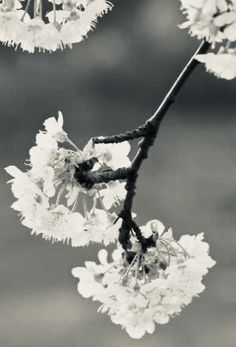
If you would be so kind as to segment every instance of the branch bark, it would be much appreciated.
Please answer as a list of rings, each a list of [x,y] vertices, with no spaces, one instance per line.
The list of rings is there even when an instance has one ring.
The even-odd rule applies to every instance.
[[[75,172],[75,177],[79,183],[88,189],[92,188],[94,184],[103,183],[107,183],[114,180],[126,180],[126,187],[127,192],[123,207],[118,217],[122,219],[122,224],[119,233],[119,242],[126,251],[131,246],[130,239],[131,230],[135,234],[142,247],[144,253],[147,249],[147,248],[155,243],[155,240],[144,238],[138,225],[133,221],[132,214],[133,199],[136,193],[136,185],[140,168],[143,162],[148,156],[150,148],[155,142],[159,129],[161,123],[170,107],[175,101],[179,93],[188,79],[199,63],[194,57],[198,54],[203,54],[207,52],[211,44],[205,41],[204,40],[185,66],[156,111],[144,124],[133,130],[121,134],[105,137],[101,137],[93,138],[93,144],[100,144],[117,143],[142,137],[142,139],[139,145],[139,149],[131,164],[131,168],[120,168],[117,170],[110,170],[99,173],[94,173],[91,170],[98,159],[93,158],[77,166]]]
[[[130,233],[130,229],[132,225],[132,214],[131,214],[134,197],[136,193],[136,184],[138,177],[139,170],[144,160],[148,157],[149,149],[154,143],[158,133],[160,125],[170,107],[175,101],[180,91],[189,77],[198,65],[200,63],[194,58],[198,54],[203,54],[207,52],[211,44],[205,41],[204,40],[184,68],[165,97],[163,101],[152,117],[149,118],[145,124],[145,135],[139,146],[139,149],[132,163],[130,172],[128,174],[126,188],[127,192],[122,211],[119,216],[123,219],[120,234],[119,240],[125,250],[129,247],[129,235],[124,234]],[[144,252],[146,247],[145,242],[142,244],[142,237],[140,240]]]
[[[74,177],[77,181],[80,184],[88,190],[92,188],[95,184],[106,183],[117,180],[123,180],[127,179],[130,169],[130,168],[123,167],[125,168],[120,168],[116,170],[109,170],[102,172],[97,172],[87,171],[82,168],[79,166],[75,168],[75,172]]]

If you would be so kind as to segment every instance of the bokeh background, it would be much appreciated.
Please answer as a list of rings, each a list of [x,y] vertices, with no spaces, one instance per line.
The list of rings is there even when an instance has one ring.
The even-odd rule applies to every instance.
[[[124,331],[110,322],[109,318],[96,312],[98,305],[82,298],[76,293],[76,282],[69,272],[73,266],[80,265],[87,259],[96,260],[97,246],[79,249],[73,249],[61,244],[54,245],[29,235],[29,231],[21,225],[15,213],[9,208],[14,199],[6,182],[9,178],[2,169],[0,192],[0,294],[0,347],[77,347],[132,346],[197,347],[234,347],[236,340],[236,269],[236,229],[236,117],[235,82],[220,81],[208,74],[200,66],[190,79],[163,123],[157,144],[152,150],[150,158],[142,168],[135,205],[139,223],[145,223],[148,219],[157,217],[167,225],[173,227],[177,237],[184,233],[196,234],[203,231],[211,247],[211,254],[218,263],[205,279],[206,291],[166,326],[158,326],[155,333],[139,341],[129,339]],[[66,130],[81,147],[91,136],[117,133],[141,124],[156,108],[180,69],[197,46],[198,42],[176,27],[184,19],[180,13],[178,0],[116,0],[113,12],[103,18],[94,32],[89,34],[89,39],[69,50],[52,54],[36,54],[32,55],[1,46],[0,51],[0,92],[1,118],[0,151],[2,168],[13,163],[23,169],[23,163],[45,118],[61,110],[64,114]]]

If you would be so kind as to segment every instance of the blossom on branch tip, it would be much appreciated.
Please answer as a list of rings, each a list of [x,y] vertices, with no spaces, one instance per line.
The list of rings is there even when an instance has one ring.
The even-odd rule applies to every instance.
[[[209,245],[203,241],[203,233],[193,236],[184,234],[177,242],[173,237],[171,228],[163,232],[162,223],[154,219],[141,228],[142,232],[153,227],[153,235],[157,233],[156,224],[162,232],[156,240],[156,244],[143,253],[140,245],[133,239],[133,247],[126,252],[119,246],[112,254],[112,260],[108,261],[108,255],[106,250],[99,251],[98,256],[100,264],[93,262],[86,262],[84,267],[76,267],[72,269],[73,276],[79,279],[78,292],[84,297],[100,302],[99,312],[107,313],[113,323],[120,325],[125,329],[129,336],[136,339],[143,337],[147,333],[153,333],[157,324],[167,324],[170,318],[180,313],[183,307],[189,304],[194,296],[198,296],[205,288],[202,282],[203,277],[216,262],[209,256]]]
[[[54,52],[54,51],[68,47],[72,48],[72,45],[81,41],[86,37],[89,31],[94,29],[97,23],[97,19],[112,9],[113,5],[108,0],[49,0],[47,5],[52,10],[44,15],[42,0],[33,0],[34,6],[33,16],[31,16],[30,6],[31,0],[22,1],[14,0],[4,0],[0,6],[0,40],[5,45],[17,47],[21,47],[23,51],[27,51],[32,54],[37,50]]]
[[[118,156],[122,165],[122,151],[117,156],[115,146],[105,145],[94,145],[91,140],[82,151],[71,141],[63,128],[63,115],[59,111],[58,118],[50,117],[44,122],[45,129],[36,135],[36,145],[29,150],[28,171],[23,172],[14,166],[10,166],[6,168],[7,173],[13,177],[10,181],[13,194],[18,200],[12,204],[12,208],[20,213],[22,224],[31,229],[32,234],[39,235],[48,240],[66,242],[75,247],[87,245],[91,242],[98,242],[107,245],[117,239],[121,221],[116,222],[117,216],[113,208],[118,206],[125,198],[126,191],[123,184],[118,178],[114,181],[98,180],[102,183],[91,183],[91,177],[100,177],[118,164]],[[125,144],[124,157],[124,162],[128,161],[127,143]]]
[[[232,10],[232,5],[231,1],[225,0],[180,0],[182,9],[188,20],[179,27],[184,28],[188,28],[191,35],[196,36],[199,40],[204,38],[208,41],[213,42],[220,42],[225,38],[224,31],[220,28],[224,27],[222,22],[220,26],[217,22],[217,18],[223,14],[227,13],[227,12]]]
[[[179,27],[182,28],[188,28],[191,35],[200,39],[204,39],[210,43],[213,50],[212,52],[205,54],[200,54],[195,57],[200,62],[205,64],[206,70],[218,77],[230,80],[236,77],[236,51],[235,47],[236,39],[236,0],[180,0],[182,7],[182,9],[188,20]]]

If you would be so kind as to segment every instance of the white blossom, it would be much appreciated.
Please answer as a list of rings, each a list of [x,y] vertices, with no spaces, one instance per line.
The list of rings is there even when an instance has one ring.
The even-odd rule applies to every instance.
[[[58,118],[56,121],[55,117],[51,117],[46,120],[45,120],[44,124],[47,135],[53,138],[58,142],[63,142],[67,140],[67,135],[65,131],[63,129],[63,125],[64,121],[63,120],[63,116],[61,112],[59,110],[58,114]]]
[[[118,236],[118,232],[120,224],[119,223],[115,224],[114,223],[117,217],[115,215],[101,209],[95,209],[86,215],[86,220],[83,225],[80,231],[73,236],[71,240],[73,247],[82,246],[88,245],[90,242],[94,242],[103,243],[106,245],[116,240]]]
[[[104,144],[95,144],[94,146],[94,150],[96,153],[96,155],[103,164],[114,169],[116,169],[122,167],[129,167],[131,163],[129,157],[128,159],[128,155],[130,151],[130,145],[128,141],[125,141],[120,143]]]
[[[34,0],[34,6],[35,10],[32,17],[28,12],[28,5],[30,0],[23,2],[16,0],[4,0],[0,6],[0,41],[8,46],[21,47],[22,51],[27,51],[32,54],[37,50],[42,52],[47,51],[53,52],[66,47],[72,47],[73,44],[82,41],[87,35],[90,30],[94,29],[98,19],[111,10],[113,5],[109,1],[103,0],[81,0],[75,1],[71,0],[65,1],[48,1],[53,3],[53,10],[43,15],[41,2]]]
[[[154,220],[150,220],[146,225],[141,227],[141,229],[142,233],[145,238],[148,238],[153,235],[157,234],[158,236],[163,234],[165,230],[165,228],[164,224],[160,221],[156,219]]]
[[[154,220],[141,227],[142,231],[154,225],[153,235],[156,235],[156,246],[148,248],[147,253],[142,253],[141,248],[136,246],[134,241],[132,250],[125,252],[119,247],[112,253],[112,261],[107,261],[107,251],[101,250],[98,254],[100,265],[93,262],[86,262],[84,267],[77,267],[72,270],[73,276],[79,278],[78,291],[82,296],[92,299],[101,303],[99,311],[109,315],[113,323],[121,325],[132,338],[140,339],[146,333],[153,334],[156,324],[167,324],[170,318],[180,313],[183,307],[189,304],[194,296],[198,296],[205,288],[202,282],[203,277],[215,263],[209,255],[209,245],[203,241],[203,233],[196,235],[183,235],[178,242],[173,239],[171,229],[163,233],[163,225],[159,220]],[[157,237],[156,225],[163,234]]]
[[[43,212],[43,213],[37,215],[35,219],[34,226],[32,229],[32,234],[38,235],[42,234],[43,238],[54,241],[58,241],[69,242],[73,237],[75,235],[79,234],[81,229],[83,228],[84,222],[84,217],[80,213],[76,212],[72,213],[69,209],[62,205],[59,205],[54,208]]]
[[[188,20],[179,27],[184,28],[188,28],[191,35],[196,36],[200,39],[204,38],[211,42],[221,42],[224,38],[224,33],[215,21],[218,16],[230,10],[231,6],[228,0],[180,0],[182,7],[182,9]]]
[[[22,224],[31,229],[31,234],[40,235],[47,240],[67,242],[74,247],[87,245],[92,242],[109,244],[117,239],[121,221],[114,223],[117,218],[116,212],[110,211],[124,200],[126,192],[124,184],[118,181],[98,184],[88,187],[76,178],[76,170],[81,170],[85,173],[89,171],[95,174],[114,167],[117,163],[117,157],[114,153],[114,147],[109,145],[106,152],[106,145],[99,147],[93,146],[91,140],[82,151],[71,141],[63,128],[63,117],[60,111],[57,118],[51,116],[43,123],[45,129],[40,131],[36,136],[36,144],[30,149],[27,164],[29,170],[24,172],[13,166],[6,167],[6,171],[14,178],[10,181],[13,194],[18,200],[11,207],[20,213]],[[80,166],[92,160],[91,167],[84,170]],[[127,162],[127,144],[125,144],[124,158]],[[111,153],[108,161],[105,152]],[[118,155],[122,162],[122,152]]]
[[[127,192],[125,188],[125,184],[124,182],[114,181],[106,184],[106,188],[101,190],[100,193],[101,197],[102,195],[102,200],[105,207],[105,208],[109,210],[112,206],[115,206],[120,204],[120,201],[123,201],[125,198]]]
[[[218,53],[198,54],[196,57],[197,60],[204,64],[205,64],[206,70],[212,73],[218,77],[230,80],[234,79],[236,76],[236,50],[230,50],[229,52],[223,53]]]
[[[191,35],[196,36],[200,39],[204,39],[210,42],[212,47],[213,51],[205,54],[198,54],[195,58],[201,63],[205,64],[206,70],[214,74],[215,76],[229,80],[236,78],[236,52],[235,48],[236,36],[236,0],[180,0],[181,2],[182,8],[187,17],[187,22],[183,23],[180,27],[189,29]]]

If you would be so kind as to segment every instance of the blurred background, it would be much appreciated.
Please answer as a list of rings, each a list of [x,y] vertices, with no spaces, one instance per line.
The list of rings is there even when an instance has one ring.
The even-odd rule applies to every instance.
[[[206,73],[200,66],[191,77],[174,106],[164,120],[158,140],[142,170],[135,202],[135,210],[139,216],[138,220],[141,224],[152,218],[159,218],[168,226],[172,226],[177,237],[184,233],[194,234],[205,231],[206,240],[210,243],[212,256],[218,263],[205,279],[206,291],[166,326],[157,326],[156,332],[139,341],[131,340],[119,327],[112,324],[107,316],[96,313],[99,304],[81,298],[76,291],[76,283],[70,273],[72,267],[83,264],[86,259],[96,260],[97,246],[79,249],[73,249],[61,244],[54,245],[29,235],[29,230],[21,226],[16,213],[9,208],[14,199],[6,182],[9,178],[2,169],[0,192],[0,347],[79,347],[127,346],[204,347],[234,347],[236,339],[236,295],[236,252],[236,212],[236,113],[235,82],[226,82]],[[64,113],[65,127],[72,139],[82,147],[91,136],[118,133],[137,126],[153,113],[183,65],[199,44],[176,26],[183,21],[178,1],[168,0],[116,0],[114,10],[100,21],[96,30],[90,34],[88,39],[73,48],[52,54],[30,54],[0,46],[0,101],[1,107],[0,152],[2,168],[13,163],[23,169],[23,163],[45,118],[57,114],[58,109]]]

